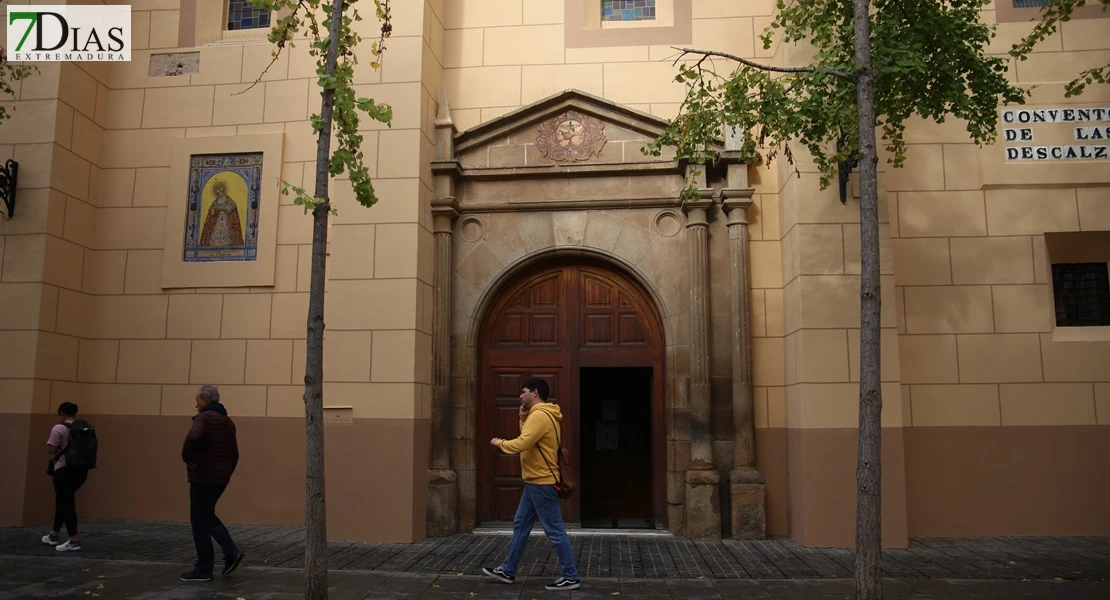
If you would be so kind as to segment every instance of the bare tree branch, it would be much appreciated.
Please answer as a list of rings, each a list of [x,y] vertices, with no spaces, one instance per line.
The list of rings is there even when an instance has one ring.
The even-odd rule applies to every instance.
[[[244,94],[252,89],[261,82],[269,70],[276,62],[279,59],[282,49],[284,49],[284,44],[280,44],[277,51],[268,65],[262,71],[255,81],[246,88],[238,92],[231,94],[233,96]]]
[[[243,94],[249,91],[261,82],[269,70],[277,61],[280,57],[282,51],[285,47],[285,41],[283,40],[277,43],[277,51],[270,62],[252,84],[239,92],[232,94],[232,96],[235,96]],[[304,2],[302,0],[298,3],[298,7],[290,16],[295,16],[298,11],[302,8],[304,8]],[[288,30],[288,26],[283,30],[283,34]]]
[[[713,56],[729,59],[747,66],[768,72],[828,74],[853,83],[857,80],[852,74],[833,69],[820,69],[813,67],[775,67],[754,62],[728,53],[687,48],[671,47],[683,53],[676,61],[689,54],[701,55],[704,59]]]

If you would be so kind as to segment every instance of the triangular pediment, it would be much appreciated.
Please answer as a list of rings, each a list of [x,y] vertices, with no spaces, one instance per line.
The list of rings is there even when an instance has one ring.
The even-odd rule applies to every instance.
[[[565,168],[637,163],[646,167],[645,163],[663,161],[673,164],[673,153],[666,153],[660,158],[644,156],[641,149],[665,130],[669,124],[667,120],[576,89],[571,89],[535,102],[455,135],[455,152],[464,170]]]

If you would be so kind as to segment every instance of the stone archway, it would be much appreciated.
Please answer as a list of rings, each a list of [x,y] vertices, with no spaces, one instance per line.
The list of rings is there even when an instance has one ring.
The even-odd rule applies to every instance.
[[[685,228],[670,237],[654,232],[652,223],[661,220],[684,220],[682,213],[670,208],[652,208],[630,212],[607,210],[561,213],[546,211],[511,213],[471,213],[463,217],[484,231],[481,236],[455,236],[452,255],[462,257],[452,262],[451,337],[452,374],[450,380],[452,411],[451,467],[457,475],[459,529],[470,530],[479,524],[478,450],[480,401],[482,394],[479,367],[482,319],[493,310],[502,289],[539,266],[554,260],[592,260],[609,265],[642,291],[645,301],[657,311],[664,342],[664,367],[662,385],[665,471],[662,498],[670,500],[682,497],[683,472],[690,461],[689,421],[682,416],[689,406],[687,317],[690,294],[690,282],[686,259]],[[663,519],[656,519],[654,526],[681,532],[685,522],[684,505],[667,500]],[[623,242],[618,237],[595,240],[588,231],[616,229],[628,231]],[[521,232],[530,232],[529,247],[513,247],[522,237]],[[494,253],[512,249],[503,262]],[[677,460],[666,459],[677,454]]]
[[[477,356],[478,401],[476,415],[479,433],[476,443],[478,495],[477,519],[483,524],[511,522],[521,490],[519,460],[490,452],[482,441],[491,437],[516,437],[517,398],[522,382],[530,376],[546,379],[563,414],[562,435],[580,491],[564,503],[564,519],[569,523],[606,527],[656,527],[665,524],[665,444],[664,351],[667,342],[657,309],[641,287],[608,262],[574,256],[555,256],[533,262],[532,266],[498,287],[493,300],[482,313]]]
[[[662,392],[665,439],[665,513],[654,524],[696,539],[719,539],[722,533],[720,503],[721,468],[715,464],[710,428],[710,358],[732,356],[736,373],[733,396],[741,407],[734,414],[751,415],[750,359],[746,349],[746,320],[711,346],[709,327],[710,295],[746,319],[748,298],[745,209],[751,202],[744,164],[727,156],[711,171],[670,158],[642,155],[640,148],[666,128],[666,121],[578,91],[567,91],[456,135],[444,98],[437,121],[434,195],[431,201],[435,236],[434,265],[432,449],[429,473],[428,535],[446,535],[475,528],[479,520],[479,458],[481,324],[506,283],[551,256],[600,257],[640,288],[656,309],[665,341]],[[727,236],[733,268],[722,273],[734,285],[710,289],[709,229],[725,226],[718,211],[728,212]],[[582,124],[587,134],[573,153],[552,146],[551,127],[570,121]],[[683,189],[691,182],[699,189],[700,200],[683,199]],[[752,452],[738,452],[740,466],[750,464]],[[752,426],[740,422],[737,431]]]

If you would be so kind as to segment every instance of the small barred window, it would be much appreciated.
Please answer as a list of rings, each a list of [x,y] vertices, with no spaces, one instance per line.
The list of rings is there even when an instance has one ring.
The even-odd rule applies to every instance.
[[[1052,264],[1053,289],[1055,301],[1056,323],[1058,327],[1110,326],[1110,274],[1107,262],[1099,263],[1062,263]]]

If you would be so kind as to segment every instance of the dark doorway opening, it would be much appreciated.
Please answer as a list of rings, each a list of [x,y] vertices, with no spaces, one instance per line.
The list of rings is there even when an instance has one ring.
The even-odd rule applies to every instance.
[[[583,528],[654,528],[653,512],[652,423],[652,369],[648,367],[582,368],[580,376],[580,465],[581,523]]]

